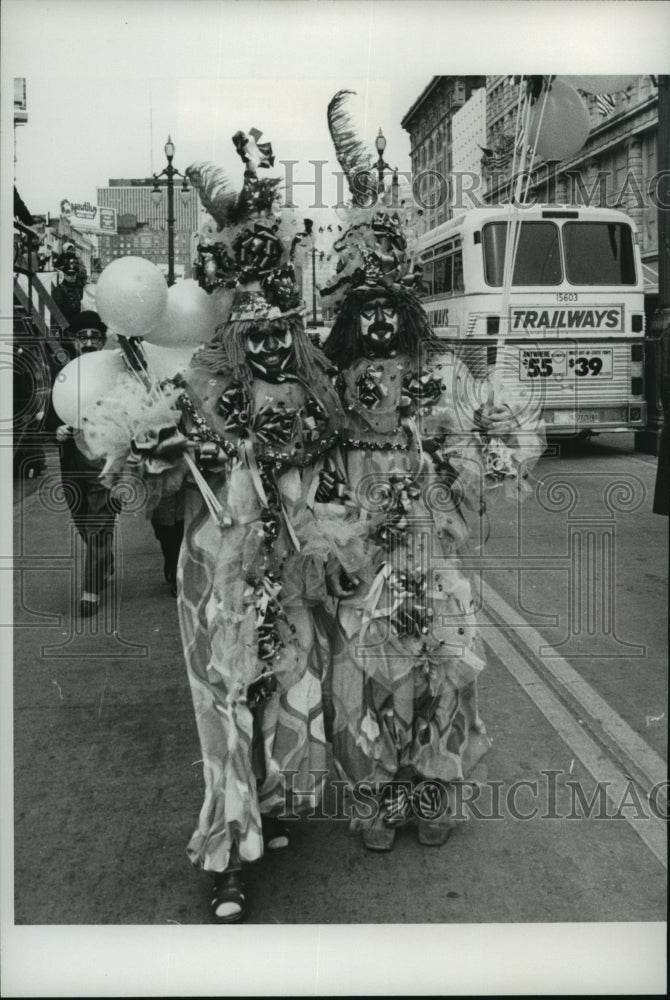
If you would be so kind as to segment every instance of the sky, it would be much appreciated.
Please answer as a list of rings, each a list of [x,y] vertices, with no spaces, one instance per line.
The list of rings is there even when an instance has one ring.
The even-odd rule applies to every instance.
[[[144,177],[164,167],[163,145],[169,132],[176,145],[175,165],[182,170],[196,160],[214,161],[234,181],[240,178],[240,163],[230,139],[235,131],[259,128],[279,159],[297,159],[296,178],[310,179],[310,159],[325,159],[336,169],[326,123],[327,101],[341,88],[356,90],[361,132],[372,151],[379,126],[389,141],[384,159],[403,170],[409,166],[409,139],[399,122],[434,74],[523,73],[669,73],[670,4],[663,2],[476,0],[182,0],[3,0],[1,7],[2,132],[1,211],[4,226],[0,252],[3,275],[0,320],[10,324],[11,178],[32,213],[57,212],[61,200],[95,201],[96,189],[113,177]],[[392,972],[392,991],[471,994],[473,970],[486,966],[494,975],[493,991],[506,993],[530,951],[542,982],[561,992],[561,973],[572,970],[552,931],[543,944],[534,933],[504,934],[478,928],[474,946],[466,927],[449,927],[449,945],[460,957],[446,969],[432,959],[448,947],[444,927],[424,925],[413,938],[410,929],[387,924],[367,949],[375,928],[334,928],[250,928],[241,953],[247,964],[235,965],[236,991],[253,990],[253,974],[261,968],[285,969],[289,952],[304,964],[293,962],[293,985],[279,978],[278,991],[376,993],[383,973]],[[43,979],[43,991],[8,995],[68,995],[66,983],[78,988],[79,963],[95,969],[102,995],[219,995],[229,973],[218,928],[172,928],[168,950],[159,928],[97,928],[22,928],[18,947],[6,890],[4,898],[4,977],[23,969]],[[598,993],[598,968],[610,965],[615,948],[600,966],[585,959],[606,953],[612,929],[575,926],[575,939],[580,943],[580,989]],[[11,140],[13,76],[27,78],[28,123],[17,130],[15,165]],[[626,952],[637,955],[635,929],[650,937],[642,924],[627,931]],[[306,187],[295,194],[298,201],[312,193]],[[310,947],[295,934],[312,934]],[[9,509],[2,522],[12,525]]]
[[[195,161],[211,161],[222,167],[234,185],[241,179],[241,163],[230,140],[235,131],[257,127],[272,144],[278,160],[297,160],[294,179],[310,180],[315,172],[309,160],[328,160],[323,177],[338,169],[327,129],[326,108],[333,94],[343,87],[357,92],[352,104],[361,136],[374,156],[374,139],[380,126],[388,140],[385,160],[403,170],[409,170],[409,137],[399,122],[436,72],[492,73],[523,70],[553,72],[571,68],[566,55],[593,69],[595,35],[600,61],[607,57],[610,70],[649,72],[665,57],[661,37],[648,31],[648,8],[668,5],[617,3],[618,17],[608,16],[608,43],[605,47],[601,16],[589,21],[588,8],[599,14],[611,3],[525,3],[376,0],[264,0],[53,0],[2,0],[2,80],[21,75],[27,80],[28,122],[16,130],[15,182],[32,213],[57,212],[61,199],[95,202],[96,189],[113,177],[144,177],[165,167],[163,147],[169,132],[176,146],[175,165],[182,170]],[[313,188],[297,188],[296,202],[306,209]],[[520,39],[530,30],[534,38],[531,52],[525,51]],[[570,32],[570,46],[555,44]]]

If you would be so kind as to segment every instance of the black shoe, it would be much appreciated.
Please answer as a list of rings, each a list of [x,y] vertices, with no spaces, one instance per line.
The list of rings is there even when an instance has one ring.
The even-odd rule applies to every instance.
[[[261,816],[263,838],[265,847],[270,850],[278,850],[288,847],[290,843],[290,836],[288,828],[275,816],[267,815]]]
[[[215,923],[226,924],[242,922],[246,915],[246,903],[241,871],[237,869],[217,873],[215,877],[213,893],[210,904],[212,917]],[[224,913],[217,912],[222,907],[227,907]]]

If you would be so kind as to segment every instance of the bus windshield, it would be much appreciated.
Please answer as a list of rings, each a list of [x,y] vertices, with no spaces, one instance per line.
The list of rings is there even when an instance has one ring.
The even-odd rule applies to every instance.
[[[562,270],[560,256],[558,227],[553,222],[523,222],[518,231],[518,247],[515,260],[513,285],[556,285],[562,282]],[[508,225],[504,222],[496,222],[485,225],[483,231],[483,243],[486,281],[489,285],[502,286]]]
[[[562,230],[563,253],[567,281],[574,285],[634,285],[636,281],[633,243],[631,227],[625,223],[585,221],[565,223]],[[527,221],[520,224],[512,285],[516,286],[529,285],[555,285],[562,282],[563,277],[558,226],[554,222]],[[485,279],[490,286],[502,286],[508,225],[504,222],[494,222],[483,226],[483,244]]]
[[[584,285],[617,285],[636,284],[632,234],[630,226],[619,223],[574,222],[564,224],[563,237],[568,281],[573,284]]]

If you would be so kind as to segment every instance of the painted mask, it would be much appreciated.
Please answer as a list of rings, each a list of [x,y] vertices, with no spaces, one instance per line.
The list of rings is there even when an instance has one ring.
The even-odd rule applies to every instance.
[[[381,294],[367,301],[362,305],[360,313],[360,325],[361,335],[366,352],[372,356],[385,357],[392,356],[396,350],[399,327],[399,317],[396,306],[385,295]]]

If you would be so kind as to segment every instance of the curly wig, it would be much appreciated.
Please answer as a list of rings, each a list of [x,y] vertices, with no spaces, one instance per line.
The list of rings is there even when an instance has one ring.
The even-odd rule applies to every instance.
[[[340,412],[340,404],[331,378],[332,366],[322,351],[313,344],[305,331],[301,315],[295,315],[287,318],[255,320],[232,320],[218,327],[215,336],[209,345],[197,352],[194,363],[216,374],[229,377],[232,382],[240,382],[249,387],[255,376],[247,361],[246,337],[252,330],[273,329],[290,330],[295,356],[295,374],[326,406],[333,417]]]
[[[366,352],[360,331],[360,312],[363,305],[370,297],[371,292],[369,288],[352,290],[340,307],[337,317],[329,334],[323,345],[323,352],[327,358],[339,368],[344,368],[359,358],[365,356]],[[420,356],[421,345],[434,337],[428,318],[419,300],[413,291],[406,289],[387,289],[382,287],[375,293],[385,295],[395,304],[400,321],[398,336],[398,351],[418,361]]]

